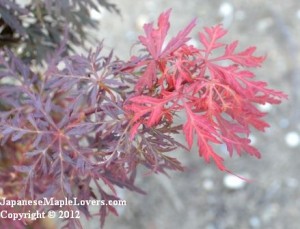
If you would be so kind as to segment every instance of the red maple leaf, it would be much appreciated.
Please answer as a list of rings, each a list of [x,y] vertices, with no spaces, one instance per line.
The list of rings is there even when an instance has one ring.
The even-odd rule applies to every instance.
[[[162,70],[160,67],[161,64],[167,56],[174,52],[183,45],[189,40],[188,35],[192,29],[196,24],[195,18],[186,28],[181,31],[173,38],[170,41],[165,48],[163,48],[168,31],[170,27],[169,18],[171,10],[170,8],[169,10],[163,13],[159,16],[158,23],[158,27],[156,30],[153,26],[153,23],[149,23],[144,25],[145,36],[139,36],[140,43],[145,46],[148,51],[150,55],[142,64],[145,66],[145,71],[141,76],[135,87],[137,91],[141,91],[145,87],[151,88],[156,79],[157,74]]]
[[[198,49],[186,43],[188,40],[187,36],[195,24],[194,20],[162,49],[170,25],[169,20],[170,9],[159,17],[158,28],[154,30],[152,22],[144,27],[146,35],[140,37],[140,41],[148,49],[148,55],[144,56],[137,68],[140,72],[140,78],[136,85],[137,95],[128,100],[125,106],[126,111],[131,113],[132,129],[132,137],[138,134],[137,128],[142,125],[146,127],[155,129],[164,126],[165,131],[172,126],[173,116],[184,110],[186,115],[186,120],[182,125],[182,130],[190,149],[193,144],[193,139],[196,137],[199,153],[207,162],[213,160],[220,170],[228,171],[223,163],[224,159],[213,149],[212,144],[225,144],[231,157],[235,151],[239,156],[244,152],[259,158],[260,154],[257,149],[251,146],[249,136],[252,127],[262,131],[269,126],[262,118],[267,114],[258,110],[254,104],[277,104],[287,97],[284,93],[268,88],[266,82],[260,81],[255,81],[255,75],[249,68],[260,67],[266,57],[254,55],[256,48],[251,47],[241,51],[237,51],[238,40],[226,45],[220,39],[228,32],[220,25],[204,28],[204,32],[199,32],[199,40],[203,47]],[[168,125],[163,125],[165,121],[164,117],[168,117]]]

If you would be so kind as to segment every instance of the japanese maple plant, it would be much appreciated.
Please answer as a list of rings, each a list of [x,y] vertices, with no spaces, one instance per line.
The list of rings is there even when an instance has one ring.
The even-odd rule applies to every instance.
[[[126,62],[114,57],[113,53],[103,54],[102,43],[86,55],[65,55],[63,51],[66,41],[48,59],[46,67],[42,70],[33,69],[32,65],[25,63],[7,48],[1,50],[0,99],[1,104],[0,123],[1,157],[0,178],[2,191],[1,196],[12,199],[40,199],[54,197],[58,199],[66,198],[114,200],[119,198],[115,189],[116,186],[140,193],[145,192],[134,184],[138,167],[143,166],[155,173],[165,173],[169,170],[183,171],[183,165],[169,153],[180,148],[191,149],[196,140],[199,155],[207,162],[214,162],[219,170],[230,172],[224,165],[224,159],[214,150],[213,145],[225,144],[229,155],[247,153],[259,158],[261,153],[250,144],[249,135],[252,127],[262,131],[269,125],[261,119],[266,115],[257,108],[257,104],[278,104],[287,96],[282,92],[268,88],[265,82],[256,80],[251,68],[260,67],[266,57],[254,55],[256,48],[252,47],[237,52],[238,41],[227,44],[221,41],[227,32],[221,25],[206,27],[198,35],[200,48],[189,44],[189,34],[196,24],[195,19],[169,41],[165,41],[170,25],[169,20],[170,10],[160,14],[157,27],[150,23],[144,25],[145,35],[139,36],[141,51]],[[109,212],[118,215],[114,206],[102,205],[99,210],[101,225]],[[78,206],[68,205],[61,208],[67,210],[78,210],[87,217],[91,217],[88,206]],[[65,228],[80,228],[80,220],[72,218],[66,220]],[[26,210],[35,208],[41,211],[58,210],[58,206],[27,206]],[[176,141],[174,136],[181,133],[185,136],[186,144]],[[25,211],[16,207],[15,211]],[[181,116],[178,122],[175,116]]]

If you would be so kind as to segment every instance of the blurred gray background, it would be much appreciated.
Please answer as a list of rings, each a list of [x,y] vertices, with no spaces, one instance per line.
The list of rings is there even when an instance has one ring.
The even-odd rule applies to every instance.
[[[236,156],[232,158],[225,156],[227,166],[235,173],[253,179],[253,183],[245,183],[219,171],[213,164],[206,165],[202,158],[198,157],[197,152],[174,152],[188,169],[183,173],[170,173],[171,179],[160,175],[144,176],[144,171],[140,172],[137,184],[147,192],[147,196],[129,192],[119,191],[123,198],[127,200],[127,206],[119,208],[120,217],[111,216],[107,218],[105,228],[130,229],[240,229],[256,228],[271,229],[300,229],[300,160],[299,149],[300,139],[299,134],[300,126],[298,120],[300,111],[299,100],[300,73],[299,64],[300,54],[299,50],[300,24],[300,0],[233,0],[229,1],[211,0],[170,1],[164,0],[147,0],[143,1],[123,0],[110,0],[121,9],[121,17],[102,10],[102,14],[93,14],[94,18],[99,18],[101,22],[98,31],[92,31],[99,39],[103,39],[107,49],[113,48],[118,56],[123,59],[129,57],[132,44],[137,41],[137,36],[143,33],[142,25],[146,22],[156,20],[159,14],[168,8],[172,8],[170,37],[174,35],[194,18],[198,17],[198,25],[192,36],[192,42],[197,40],[197,31],[202,30],[203,26],[209,26],[221,23],[230,31],[224,40],[230,41],[239,40],[241,49],[253,45],[257,46],[259,54],[268,56],[262,68],[255,70],[258,79],[269,82],[270,87],[282,90],[289,95],[289,100],[278,106],[261,106],[260,110],[270,112],[266,119],[272,126],[263,134],[255,132],[251,136],[253,144],[261,151],[263,157],[259,160],[244,154],[241,158]],[[90,221],[85,228],[99,228],[99,224],[94,221]]]

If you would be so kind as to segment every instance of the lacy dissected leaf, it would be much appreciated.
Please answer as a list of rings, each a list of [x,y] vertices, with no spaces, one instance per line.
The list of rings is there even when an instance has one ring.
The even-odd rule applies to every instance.
[[[204,52],[206,57],[211,54],[212,51],[225,45],[223,43],[219,41],[227,32],[225,29],[223,29],[221,25],[217,25],[210,28],[209,27],[205,27],[204,30],[206,32],[200,32],[199,35],[199,39],[202,44],[204,47],[203,52]]]
[[[134,127],[131,132],[132,137],[136,132],[139,125],[144,124],[149,127],[151,127],[159,123],[163,116],[164,117],[170,121],[172,107],[166,107],[166,104],[172,100],[173,96],[169,96],[161,99],[142,95],[143,96],[138,96],[134,97],[130,100],[130,104],[127,104],[125,107],[126,110],[130,111],[133,116],[132,121],[136,123]]]
[[[171,10],[170,8],[169,10],[163,13],[159,16],[158,23],[158,29],[153,28],[153,23],[145,24],[144,26],[145,36],[140,36],[139,39],[141,43],[145,46],[155,61],[160,57],[165,56],[175,51],[179,48],[189,40],[188,35],[193,28],[195,27],[196,23],[196,18],[187,26],[181,31],[168,43],[163,50],[163,46],[170,26],[169,18]]]
[[[153,26],[153,23],[145,24],[144,28],[145,32],[145,36],[139,36],[140,43],[144,45],[151,56],[150,60],[145,61],[146,65],[146,69],[140,78],[136,85],[137,91],[141,91],[145,86],[151,88],[153,84],[157,79],[157,76],[161,70],[161,65],[163,61],[163,58],[174,52],[186,43],[189,39],[191,38],[187,37],[190,32],[196,25],[196,20],[194,20],[174,37],[168,43],[165,48],[163,48],[169,27],[170,27],[169,18],[171,10],[168,10],[160,15],[158,21],[158,27],[156,30]]]
[[[250,67],[257,67],[261,66],[261,64],[265,59],[265,57],[263,56],[255,56],[253,55],[256,50],[256,47],[250,47],[238,53],[234,53],[235,50],[238,44],[238,41],[235,41],[228,45],[226,45],[226,46],[224,55],[216,59],[220,60],[224,59],[228,59],[234,62],[243,66]]]
[[[238,135],[248,136],[250,132],[250,130],[248,127],[232,121],[231,122],[220,116],[216,117],[220,131],[220,138],[221,136],[223,142],[226,144],[228,152],[229,152],[230,156],[232,156],[234,151],[236,151],[238,155],[240,155],[244,152],[246,152],[251,155],[255,156],[260,159],[260,154],[257,149],[250,145],[251,144],[251,140],[247,137],[242,137]]]
[[[240,69],[240,68],[234,65],[226,66],[221,66],[210,62],[207,66],[211,74],[214,78],[218,78],[226,85],[228,85],[235,91],[244,98],[253,102],[263,104],[265,103],[276,104],[280,103],[282,98],[286,97],[284,93],[271,89],[269,89],[267,83],[262,81],[254,81],[254,73],[247,70]]]
[[[225,166],[223,164],[223,158],[216,154],[213,149],[209,142],[215,143],[219,144],[220,143],[218,134],[216,128],[211,120],[204,115],[195,114],[190,108],[186,103],[185,108],[187,117],[187,121],[183,127],[183,132],[185,135],[188,144],[191,149],[194,137],[196,136],[199,149],[199,155],[203,157],[207,163],[212,158],[220,170],[225,170]]]
[[[170,14],[171,10],[168,10],[160,15],[158,21],[158,27],[157,29],[153,28],[153,23],[149,23],[144,25],[145,36],[139,36],[139,39],[141,43],[145,46],[155,61],[156,61],[161,54],[163,45],[168,31],[170,26],[169,19]]]

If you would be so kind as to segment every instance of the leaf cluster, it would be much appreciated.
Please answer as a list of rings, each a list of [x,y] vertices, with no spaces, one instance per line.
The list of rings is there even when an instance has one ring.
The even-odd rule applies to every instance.
[[[221,40],[227,32],[219,25],[204,28],[203,32],[198,33],[199,42],[203,47],[197,48],[186,43],[189,39],[187,35],[195,25],[195,19],[163,48],[169,25],[170,10],[162,13],[158,21],[158,28],[154,28],[152,23],[144,25],[145,35],[138,38],[147,51],[143,56],[138,58],[138,64],[130,69],[130,73],[141,75],[135,86],[136,94],[126,102],[125,108],[132,116],[133,126],[131,130],[132,137],[137,137],[144,128],[153,128],[164,125],[167,130],[174,122],[174,116],[181,112],[185,113],[186,120],[182,122],[182,130],[185,136],[188,147],[192,147],[194,138],[196,138],[200,156],[204,158],[206,162],[213,160],[221,171],[228,171],[223,162],[223,158],[214,151],[212,144],[225,144],[231,157],[235,151],[239,156],[244,152],[259,158],[261,154],[250,143],[249,135],[251,126],[263,132],[269,125],[262,119],[266,114],[256,108],[255,104],[279,104],[286,95],[282,92],[267,88],[267,82],[254,80],[254,73],[249,69],[260,67],[266,57],[254,55],[256,47],[251,47],[237,52],[238,40],[226,45]]]
[[[269,125],[261,119],[266,115],[256,108],[256,104],[278,104],[287,96],[281,92],[268,88],[265,82],[254,80],[254,73],[248,69],[259,67],[266,57],[254,56],[255,47],[251,47],[237,52],[238,41],[226,45],[220,40],[227,32],[219,25],[208,28],[198,34],[201,48],[190,45],[188,36],[196,23],[195,19],[166,44],[165,40],[169,27],[170,9],[159,16],[157,29],[152,23],[144,25],[145,35],[138,38],[145,51],[127,61],[122,61],[114,57],[113,52],[104,54],[102,42],[86,55],[68,55],[64,52],[66,41],[52,54],[45,70],[33,71],[32,67],[6,48],[0,52],[0,128],[1,154],[0,179],[4,196],[15,198],[41,199],[45,197],[66,198],[114,200],[119,198],[114,187],[119,187],[144,194],[135,184],[138,167],[145,167],[151,173],[162,173],[167,174],[168,170],[184,171],[183,165],[169,154],[178,148],[191,149],[196,138],[199,153],[207,162],[213,161],[221,171],[228,171],[223,162],[223,158],[213,149],[212,144],[225,144],[230,155],[235,152],[240,155],[244,152],[259,158],[259,153],[250,143],[249,135],[252,127],[262,131]],[[118,215],[114,206],[103,205],[98,209],[102,226],[109,212]],[[92,217],[87,206],[65,206],[66,210],[79,210],[87,217]],[[66,228],[75,228],[80,226],[80,222],[70,218],[66,223]],[[174,139],[174,134],[184,133],[187,144],[182,144]],[[175,119],[183,111],[186,117],[182,122],[176,124]],[[54,207],[49,206],[42,210],[46,211]],[[81,1],[74,1],[74,5],[81,4]],[[48,4],[56,2],[47,0]]]
[[[84,49],[84,41],[88,40],[93,41],[91,37],[86,36],[86,29],[97,28],[98,21],[91,18],[91,9],[100,13],[101,7],[113,12],[120,13],[116,5],[110,3],[106,0],[87,0],[83,1],[79,0],[31,0],[26,4],[21,1],[11,0],[0,0],[0,47],[8,47],[13,48],[15,53],[24,60],[28,62],[33,60],[39,64],[55,49],[57,49],[59,44],[63,42],[66,33],[68,33],[68,42],[66,51],[73,50],[73,45],[79,45]]]

